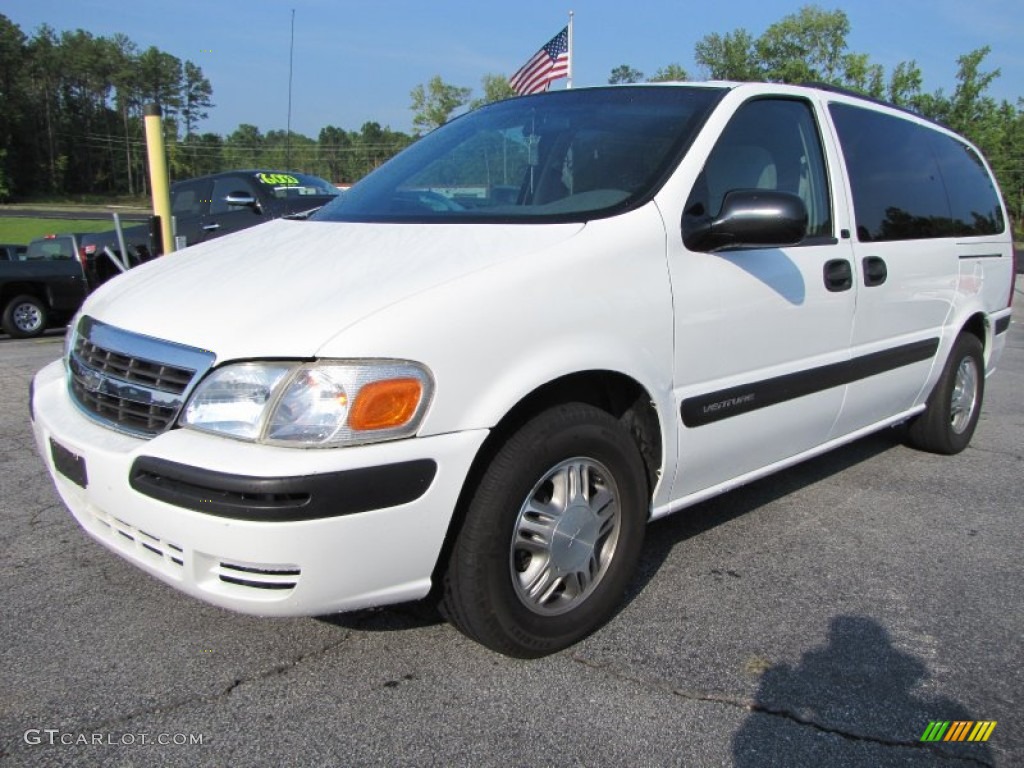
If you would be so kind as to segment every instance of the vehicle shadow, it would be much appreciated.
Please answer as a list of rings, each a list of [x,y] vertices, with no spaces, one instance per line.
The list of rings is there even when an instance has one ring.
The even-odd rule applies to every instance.
[[[692,507],[677,514],[652,522],[648,528],[643,552],[634,577],[617,612],[622,610],[641,593],[677,545],[742,515],[830,477],[900,445],[899,430],[890,429],[865,438],[821,456]],[[433,595],[423,601],[339,614],[319,616],[317,620],[349,629],[374,632],[401,631],[445,622],[436,607],[437,598]]]
[[[855,615],[838,615],[830,621],[827,645],[807,651],[795,666],[781,664],[770,667],[763,675],[750,714],[732,738],[732,754],[736,768],[783,766],[844,765],[933,765],[941,758],[969,760],[973,764],[992,765],[993,757],[988,744],[965,740],[978,723],[963,704],[944,697],[920,698],[912,693],[929,676],[925,662],[894,646],[887,630],[873,619]],[[938,741],[943,734],[953,737],[950,741]],[[928,732],[935,739],[922,742]],[[950,726],[932,726],[937,720]],[[964,742],[954,741],[962,734]]]
[[[897,428],[882,431],[739,488],[655,521],[648,526],[644,551],[622,607],[639,595],[661,567],[673,549],[683,542],[796,492],[841,473],[850,468],[902,445],[901,431]]]

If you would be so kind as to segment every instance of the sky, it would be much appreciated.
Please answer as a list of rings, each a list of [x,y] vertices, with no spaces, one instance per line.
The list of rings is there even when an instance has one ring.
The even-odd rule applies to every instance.
[[[141,49],[152,46],[199,65],[212,84],[214,106],[198,129],[226,135],[245,122],[265,131],[289,126],[289,58],[292,53],[290,129],[314,138],[329,124],[354,131],[370,120],[399,131],[412,132],[411,89],[438,74],[447,83],[471,88],[479,96],[484,74],[511,74],[566,25],[570,9],[574,11],[574,87],[602,85],[616,65],[626,64],[649,75],[672,62],[682,65],[694,80],[704,78],[693,57],[695,43],[709,33],[728,33],[742,27],[756,37],[773,23],[811,3],[768,0],[695,1],[691,0],[572,0],[565,7],[541,0],[496,3],[481,0],[166,0],[6,0],[0,11],[30,36],[44,23],[58,31],[83,29],[99,37],[125,33]],[[827,10],[843,8],[852,26],[847,41],[850,52],[865,53],[888,72],[899,62],[915,60],[922,71],[925,91],[954,90],[958,56],[985,45],[993,48],[982,69],[1002,71],[988,95],[1015,103],[1024,93],[1024,0],[847,0],[842,4],[821,0],[815,4]],[[294,10],[294,43],[290,44]]]

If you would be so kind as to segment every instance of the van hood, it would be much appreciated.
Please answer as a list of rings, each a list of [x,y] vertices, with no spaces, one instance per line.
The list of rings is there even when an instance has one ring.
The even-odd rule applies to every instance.
[[[85,303],[84,312],[102,322],[137,333],[212,351],[218,360],[275,357],[313,358],[321,346],[353,323],[416,294],[508,260],[552,248],[581,231],[583,224],[507,225],[477,224],[372,224],[277,220],[173,253],[132,270],[103,286]]]

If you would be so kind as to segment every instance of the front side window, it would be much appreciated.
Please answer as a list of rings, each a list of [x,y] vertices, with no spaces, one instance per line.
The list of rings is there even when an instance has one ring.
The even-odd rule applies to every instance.
[[[735,190],[771,190],[792,193],[801,198],[808,212],[807,239],[832,237],[831,201],[821,141],[811,106],[805,101],[796,99],[760,98],[748,102],[739,108],[719,138],[695,184],[685,208],[686,216],[714,218],[720,212],[725,194]]]
[[[712,88],[638,87],[611,89],[587,89],[516,98],[480,108],[427,135],[353,187],[350,192],[313,216],[313,220],[430,222],[443,221],[582,221],[623,211],[647,201],[654,194],[685,151],[705,117],[726,91]]]

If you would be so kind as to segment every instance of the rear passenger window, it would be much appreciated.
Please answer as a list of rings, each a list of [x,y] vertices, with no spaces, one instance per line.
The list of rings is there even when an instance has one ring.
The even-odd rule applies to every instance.
[[[1004,231],[1004,221],[998,193],[981,159],[971,147],[953,137],[931,130],[932,144],[948,193],[955,234],[961,236],[996,234]]]
[[[807,239],[832,236],[831,202],[823,153],[817,125],[809,104],[803,100],[766,98],[750,101],[739,108],[719,138],[695,184],[685,208],[686,214],[692,216],[718,215],[726,192],[741,189],[758,189],[782,191],[798,195],[803,201],[808,213]]]
[[[929,138],[931,131],[915,123],[891,115],[834,102],[830,107],[845,158],[851,185],[859,241],[882,241],[942,237],[952,234],[952,224],[947,196]]]
[[[936,130],[900,117],[834,102],[830,107],[845,158],[851,185],[859,241],[882,241],[991,234],[1003,231],[1004,223],[997,192],[980,158],[964,143]]]

